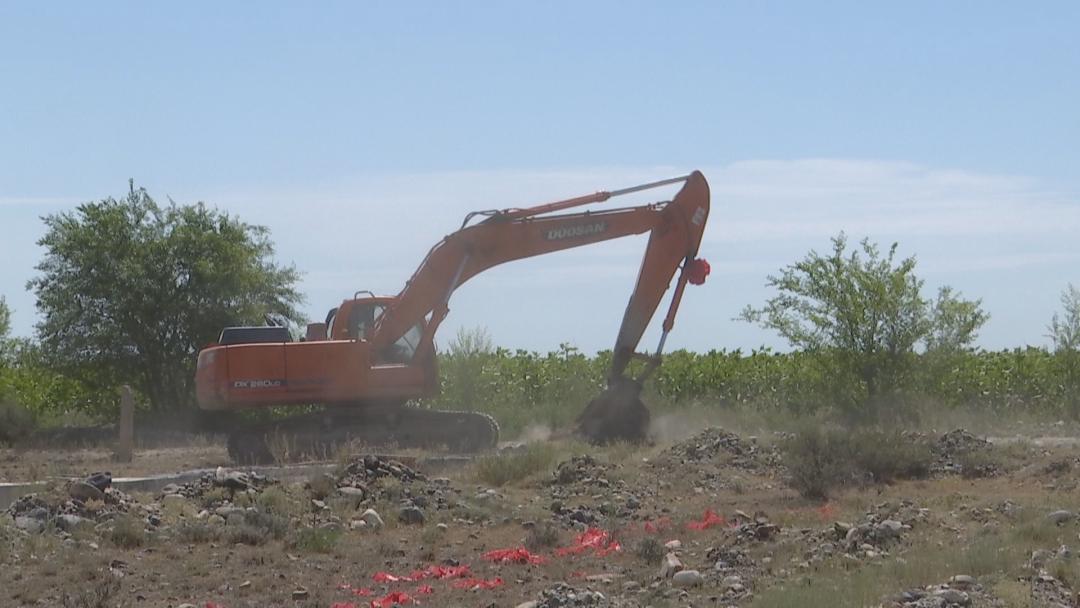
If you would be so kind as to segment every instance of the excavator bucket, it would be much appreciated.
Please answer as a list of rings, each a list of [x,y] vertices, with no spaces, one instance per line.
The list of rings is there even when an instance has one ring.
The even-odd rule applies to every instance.
[[[640,398],[642,387],[640,383],[630,378],[621,377],[616,380],[602,393],[590,402],[577,420],[577,433],[591,443],[604,444],[618,441],[641,442],[646,439],[650,421],[649,411]]]

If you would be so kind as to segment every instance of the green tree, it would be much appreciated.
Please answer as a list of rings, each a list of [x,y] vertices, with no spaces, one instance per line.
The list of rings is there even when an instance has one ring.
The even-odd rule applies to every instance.
[[[73,211],[45,216],[46,235],[37,243],[47,251],[37,268],[41,274],[27,284],[35,293],[42,318],[36,329],[47,363],[97,387],[114,387],[125,382],[137,387],[155,410],[180,407],[192,402],[195,355],[201,347],[215,340],[222,326],[264,323],[270,316],[287,322],[300,319],[295,307],[302,299],[295,287],[299,273],[292,267],[282,267],[272,262],[273,248],[267,228],[247,223],[202,204],[160,206],[142,189],[131,184],[126,197],[82,204]]]
[[[882,406],[895,403],[912,379],[918,345],[927,348],[969,348],[979,329],[987,318],[978,301],[964,301],[949,288],[943,289],[933,304],[922,296],[923,281],[915,275],[916,258],[897,259],[897,243],[883,255],[878,246],[866,239],[850,252],[844,233],[832,238],[832,250],[827,256],[811,251],[805,258],[769,276],[766,284],[779,292],[760,308],[746,307],[739,318],[778,332],[793,348],[811,353],[824,369],[822,375],[828,397],[849,414],[861,417],[879,415]]]
[[[1066,406],[1074,417],[1080,418],[1080,291],[1070,283],[1061,295],[1062,313],[1054,313],[1048,329],[1061,379],[1061,387],[1065,400]]]
[[[10,329],[11,312],[4,297],[0,295],[0,340],[6,340]]]

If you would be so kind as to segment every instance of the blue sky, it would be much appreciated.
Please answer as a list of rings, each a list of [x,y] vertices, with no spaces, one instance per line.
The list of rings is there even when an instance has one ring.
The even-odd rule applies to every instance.
[[[281,259],[304,271],[309,313],[315,318],[357,288],[396,292],[430,245],[454,228],[467,210],[532,203],[702,169],[714,187],[713,212],[702,253],[716,269],[710,282],[689,295],[670,345],[699,349],[780,344],[772,334],[730,320],[742,306],[765,300],[764,277],[842,230],[884,242],[899,241],[903,254],[916,254],[929,289],[945,283],[982,300],[992,316],[980,343],[989,348],[1045,343],[1045,327],[1067,282],[1080,283],[1080,34],[1080,3],[1013,4],[989,2],[827,3],[736,2],[358,3],[7,3],[0,4],[0,222],[4,223],[0,291],[15,310],[15,333],[29,335],[36,319],[32,297],[23,288],[39,256],[40,216],[124,191],[130,176],[161,200],[205,201],[272,228]],[[486,325],[499,345],[546,349],[568,340],[589,351],[611,345],[644,242],[634,239],[511,265],[481,276],[458,292],[440,339],[446,343],[457,326]]]

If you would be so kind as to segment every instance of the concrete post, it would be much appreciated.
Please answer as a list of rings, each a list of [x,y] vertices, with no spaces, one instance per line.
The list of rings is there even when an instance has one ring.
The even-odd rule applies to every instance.
[[[114,460],[121,462],[131,462],[133,458],[134,428],[134,399],[132,390],[129,385],[124,385],[121,389],[120,414],[118,443],[114,455]]]

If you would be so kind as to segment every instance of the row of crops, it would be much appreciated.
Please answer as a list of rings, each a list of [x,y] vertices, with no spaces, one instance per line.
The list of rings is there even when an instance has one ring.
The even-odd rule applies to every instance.
[[[667,355],[662,366],[646,386],[646,398],[652,407],[671,408],[687,405],[808,413],[836,407],[846,394],[858,407],[861,387],[859,378],[846,376],[825,355],[800,352],[782,353],[764,350],[747,353],[736,350],[699,353],[680,351]],[[508,432],[519,431],[534,422],[559,427],[573,421],[580,408],[603,387],[604,376],[610,361],[610,352],[588,356],[566,345],[560,350],[546,354],[500,349],[484,353],[444,355],[441,361],[442,395],[430,405],[474,408],[493,414]],[[1080,376],[1076,353],[1052,353],[1038,347],[994,352],[965,352],[948,355],[912,355],[901,376],[892,379],[890,407],[903,407],[905,401],[931,402],[940,407],[957,407],[1054,415],[1073,414],[1080,404]]]

